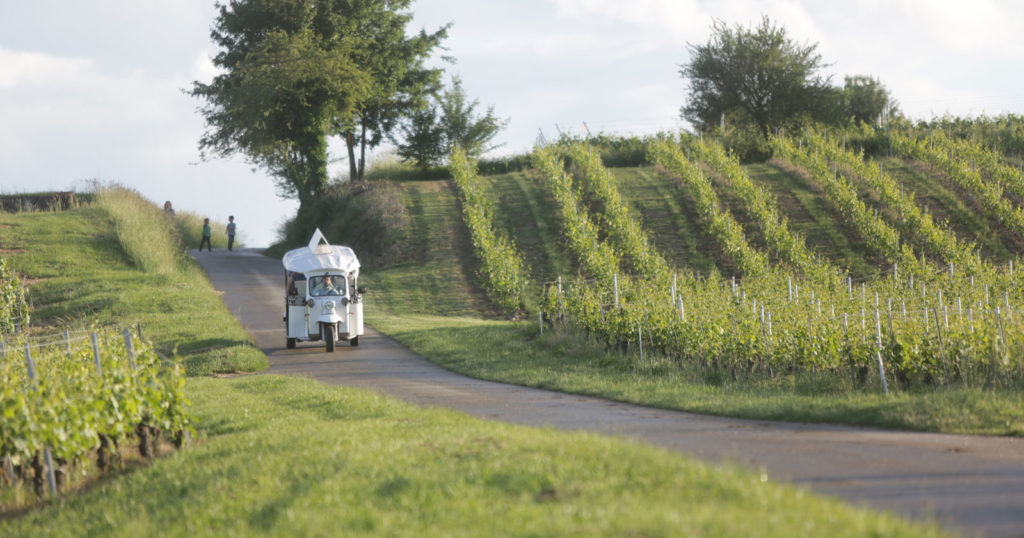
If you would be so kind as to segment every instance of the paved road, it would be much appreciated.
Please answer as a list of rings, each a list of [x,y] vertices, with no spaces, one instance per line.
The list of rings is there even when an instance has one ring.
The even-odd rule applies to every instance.
[[[286,349],[282,318],[284,275],[280,261],[266,258],[251,250],[230,252],[220,249],[211,253],[194,253],[232,313],[238,317],[270,359],[269,373],[311,376],[325,383],[376,389],[420,405],[446,407],[484,418],[531,425],[584,430],[639,438],[713,462],[730,461],[766,471],[774,480],[796,483],[823,494],[917,518],[933,516],[950,530],[993,537],[1024,537],[1024,439],[895,432],[823,425],[808,425],[734,419],[662,410],[473,379],[450,372],[416,355],[389,338],[369,328],[356,348],[339,345],[335,354],[324,353],[322,345],[300,343],[298,349]],[[372,293],[366,305],[367,320],[373,322]]]

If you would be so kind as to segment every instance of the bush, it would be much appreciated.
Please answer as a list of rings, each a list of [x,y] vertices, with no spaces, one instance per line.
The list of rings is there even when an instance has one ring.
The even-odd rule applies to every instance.
[[[282,240],[270,249],[270,253],[281,254],[287,250],[306,245],[316,228],[320,229],[330,243],[352,247],[364,265],[385,267],[401,260],[409,234],[410,220],[402,198],[400,185],[392,181],[378,180],[357,182],[335,183],[328,187],[327,192],[308,208],[301,208],[294,218],[285,223],[281,232]]]

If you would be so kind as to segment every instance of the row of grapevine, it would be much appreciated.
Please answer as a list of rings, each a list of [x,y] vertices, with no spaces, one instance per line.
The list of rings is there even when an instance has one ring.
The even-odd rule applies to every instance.
[[[687,146],[694,154],[697,159],[706,163],[713,169],[727,179],[740,199],[743,209],[759,227],[769,247],[775,250],[779,257],[807,277],[820,282],[830,281],[840,275],[840,271],[826,262],[816,259],[807,246],[803,238],[789,229],[786,218],[780,215],[777,203],[772,195],[766,190],[755,185],[737,158],[728,155],[721,144],[703,139],[694,138],[689,140]]]
[[[28,326],[30,316],[23,283],[19,277],[11,270],[5,258],[0,257],[0,334],[7,334]]]
[[[50,471],[79,466],[93,455],[102,471],[117,457],[116,445],[129,437],[137,438],[142,456],[151,456],[160,433],[169,433],[178,446],[192,429],[192,420],[185,407],[183,372],[178,365],[162,361],[147,343],[132,340],[127,329],[123,338],[101,338],[95,333],[72,338],[70,334],[50,342],[26,341],[10,348],[4,343],[0,363],[0,460],[4,461],[4,474],[33,478],[37,493],[43,492],[43,454],[52,455]]]
[[[864,182],[878,194],[882,202],[897,211],[901,219],[899,223],[903,237],[916,243],[938,257],[946,264],[953,263],[970,270],[976,269],[979,262],[974,254],[974,245],[959,240],[953,231],[948,229],[943,230],[935,224],[930,214],[923,212],[915,202],[913,193],[904,193],[895,179],[884,172],[880,163],[866,161],[862,153],[858,155],[842,148],[834,142],[829,143],[821,133],[812,131],[805,134],[801,139],[810,151],[823,154],[830,162],[850,172],[853,177]]]
[[[522,257],[511,240],[496,233],[493,224],[493,211],[491,199],[477,173],[475,164],[471,162],[461,148],[455,148],[451,154],[449,168],[460,197],[464,221],[470,232],[475,252],[481,261],[480,276],[484,287],[495,301],[507,314],[514,314],[525,306],[529,271]]]
[[[885,256],[890,263],[898,264],[898,270],[918,275],[926,274],[928,270],[926,264],[915,256],[909,245],[900,241],[899,233],[890,226],[879,216],[869,210],[864,202],[860,199],[856,190],[845,177],[839,174],[837,169],[829,167],[827,160],[820,154],[812,154],[809,148],[798,147],[793,141],[783,137],[773,136],[770,141],[775,157],[789,162],[808,171],[822,186],[827,197],[845,220],[852,225],[864,239],[870,248]]]
[[[1019,234],[1024,235],[1024,209],[1017,207],[1003,195],[1004,186],[984,179],[971,160],[957,153],[958,147],[940,132],[932,134],[931,141],[924,139],[918,139],[900,132],[894,132],[892,136],[892,144],[898,155],[906,158],[919,159],[944,172],[961,188],[976,199],[988,217],[1002,223],[1008,228]]]
[[[670,266],[651,244],[639,220],[631,214],[628,207],[623,201],[609,171],[603,166],[599,153],[581,143],[577,142],[569,145],[566,152],[579,183],[581,190],[598,201],[601,207],[600,220],[603,224],[609,242],[623,254],[630,261],[635,274],[663,282],[667,282],[672,272]]]
[[[710,181],[699,166],[686,158],[678,144],[671,140],[663,138],[652,142],[649,147],[650,161],[661,166],[678,177],[687,191],[693,196],[697,213],[705,224],[710,234],[716,238],[726,253],[744,275],[759,275],[769,271],[769,263],[767,257],[761,252],[753,248],[746,239],[741,226],[727,209],[722,208],[718,197]]]
[[[579,262],[582,269],[605,286],[611,285],[619,271],[621,257],[617,251],[599,238],[598,228],[591,219],[588,212],[580,201],[573,184],[572,176],[566,173],[563,159],[559,155],[557,147],[537,148],[532,155],[533,165],[539,172],[548,185],[559,208],[565,238],[570,249]]]

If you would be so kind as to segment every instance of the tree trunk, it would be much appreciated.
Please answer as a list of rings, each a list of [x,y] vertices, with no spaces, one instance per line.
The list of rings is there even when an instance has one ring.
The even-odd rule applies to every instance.
[[[365,172],[365,164],[366,142],[366,127],[364,122],[361,126],[360,155],[359,164],[359,179],[360,181],[364,180]]]
[[[345,137],[348,154],[348,158],[350,166],[350,173],[349,177],[350,181],[358,180],[358,173],[357,164],[355,158],[355,137],[351,131],[345,131]]]

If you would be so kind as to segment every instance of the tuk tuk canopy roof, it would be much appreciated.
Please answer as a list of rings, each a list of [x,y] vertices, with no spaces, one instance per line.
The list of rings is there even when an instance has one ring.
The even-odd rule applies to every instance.
[[[286,270],[305,274],[310,272],[336,270],[357,277],[360,264],[353,250],[345,246],[331,246],[318,228],[316,229],[308,245],[285,253],[282,262]]]

